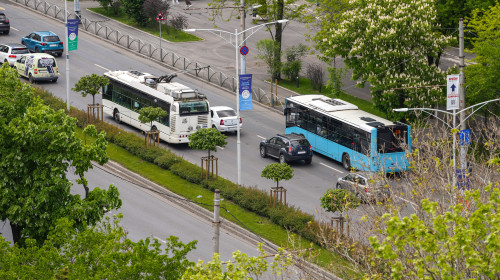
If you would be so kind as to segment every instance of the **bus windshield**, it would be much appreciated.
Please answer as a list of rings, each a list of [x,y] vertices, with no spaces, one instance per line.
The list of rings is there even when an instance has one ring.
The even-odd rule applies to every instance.
[[[179,105],[179,111],[180,116],[206,114],[208,113],[209,109],[208,103],[205,101],[189,101],[185,102],[180,102]]]

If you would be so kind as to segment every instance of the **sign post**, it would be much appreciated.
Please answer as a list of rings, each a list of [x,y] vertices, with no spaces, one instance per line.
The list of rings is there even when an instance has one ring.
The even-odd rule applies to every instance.
[[[156,22],[157,20],[159,24],[159,31],[160,43],[159,47],[160,51],[160,61],[163,61],[162,52],[161,43],[162,39],[161,34],[161,22],[166,20],[161,12],[159,12],[156,18]]]

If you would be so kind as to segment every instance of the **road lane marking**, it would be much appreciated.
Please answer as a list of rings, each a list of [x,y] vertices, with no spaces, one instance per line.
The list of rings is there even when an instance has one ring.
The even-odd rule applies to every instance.
[[[167,242],[164,240],[163,240],[160,238],[156,236],[153,236],[154,238],[166,244]]]
[[[216,147],[221,149],[224,150],[224,148],[219,146],[216,146]]]
[[[343,173],[343,171],[341,171],[335,168],[330,166],[323,163],[320,163],[320,165],[322,165],[326,167],[336,171],[340,173]]]
[[[20,31],[19,30],[13,27],[9,27],[12,29],[16,31]]]
[[[266,139],[266,138],[259,135],[255,135],[258,137],[264,140]]]
[[[94,65],[107,71],[112,71],[104,67],[97,64],[94,64]]]

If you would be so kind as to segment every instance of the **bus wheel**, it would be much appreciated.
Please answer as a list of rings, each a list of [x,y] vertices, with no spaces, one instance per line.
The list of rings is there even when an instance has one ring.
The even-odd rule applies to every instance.
[[[157,142],[159,141],[158,137],[159,139],[159,134],[156,134],[154,138],[154,141]],[[158,131],[158,130],[156,126],[152,126],[151,131]]]
[[[113,113],[113,117],[115,121],[119,124],[121,123],[120,116],[120,114],[118,110],[116,108]]]
[[[343,166],[346,170],[350,171],[350,167],[351,168],[349,155],[346,153],[344,153],[342,157],[342,162]]]

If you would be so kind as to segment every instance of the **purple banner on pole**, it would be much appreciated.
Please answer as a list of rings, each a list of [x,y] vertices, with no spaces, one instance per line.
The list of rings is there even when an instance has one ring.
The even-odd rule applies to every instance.
[[[240,99],[239,97],[240,103],[240,110],[251,110],[253,109],[252,96],[252,90],[251,86],[252,82],[252,74],[241,74],[243,75],[239,75],[239,89]]]

